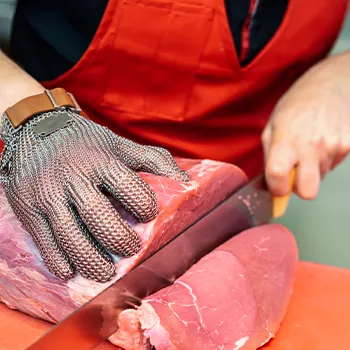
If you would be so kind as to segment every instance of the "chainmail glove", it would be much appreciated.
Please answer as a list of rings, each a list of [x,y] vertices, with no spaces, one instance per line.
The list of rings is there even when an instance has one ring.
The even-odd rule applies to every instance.
[[[80,116],[72,111],[67,109],[40,114],[28,120],[19,130],[15,129],[4,114],[0,122],[0,136],[6,145],[0,160],[0,180],[3,184],[9,202],[15,213],[33,239],[48,270],[61,279],[69,279],[77,272],[86,278],[102,282],[108,282],[115,274],[115,268],[109,252],[126,257],[136,254],[140,248],[140,238],[118,213],[103,193],[107,192],[120,202],[128,212],[141,222],[149,221],[157,215],[158,210],[156,197],[150,186],[137,175],[135,171],[144,171],[182,181],[188,181],[188,174],[180,170],[168,151],[162,148],[140,145],[116,135],[108,129]],[[63,121],[60,128],[46,132],[41,131],[59,120]]]

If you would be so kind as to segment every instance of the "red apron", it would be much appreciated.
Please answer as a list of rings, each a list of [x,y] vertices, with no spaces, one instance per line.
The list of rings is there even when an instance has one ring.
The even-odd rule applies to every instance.
[[[158,145],[169,149],[174,155],[195,158],[207,158],[235,163],[245,170],[252,177],[264,167],[260,138],[261,133],[277,100],[304,71],[327,54],[338,36],[346,10],[348,0],[290,0],[283,22],[271,40],[247,67],[241,68],[238,60],[230,30],[223,0],[110,0],[103,18],[90,46],[81,59],[74,67],[54,81],[42,83],[46,88],[62,87],[73,93],[81,105],[93,120],[108,127],[118,134],[144,144]]]

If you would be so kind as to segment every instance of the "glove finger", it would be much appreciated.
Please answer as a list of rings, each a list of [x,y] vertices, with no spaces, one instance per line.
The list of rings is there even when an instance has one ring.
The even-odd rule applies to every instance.
[[[163,148],[150,146],[143,146],[121,137],[117,137],[116,147],[116,155],[127,167],[135,171],[142,171],[151,173],[155,175],[168,177],[175,180],[187,182],[190,178],[188,173],[180,169],[169,151]]]
[[[123,220],[116,210],[105,196],[89,182],[84,181],[80,181],[78,186],[69,184],[68,189],[71,198],[75,207],[84,223],[93,236],[109,251],[113,253],[119,254],[125,257],[129,257],[139,252],[141,246],[141,242],[139,237],[128,224],[125,220]]]
[[[58,244],[58,243],[54,236],[47,219],[45,218],[43,214],[27,208],[28,209],[27,214],[23,213],[18,213],[18,216],[24,219],[24,226],[33,239],[39,251],[44,263],[50,272],[57,276],[58,278],[66,280],[72,278],[75,271],[68,257]]]
[[[187,182],[190,180],[189,174],[185,171],[180,169],[172,156],[170,152],[163,148],[150,146],[144,146],[146,151],[145,159],[143,161],[143,166],[141,171],[149,172],[155,175],[161,176],[165,176],[171,178],[175,180]]]
[[[113,162],[108,169],[105,168],[100,170],[98,175],[99,179],[108,192],[125,207],[125,209],[139,221],[143,222],[147,222],[155,218],[158,212],[158,208],[156,195],[148,184],[140,177],[121,163],[117,162]]]
[[[47,214],[52,226],[56,238],[59,244],[66,253],[76,269],[83,277],[104,283],[109,281],[115,275],[115,267],[112,260],[104,250],[92,238],[78,216],[74,213],[73,209],[63,205],[57,205],[51,207]]]
[[[0,172],[0,185],[3,185],[7,183],[7,176],[5,175]]]

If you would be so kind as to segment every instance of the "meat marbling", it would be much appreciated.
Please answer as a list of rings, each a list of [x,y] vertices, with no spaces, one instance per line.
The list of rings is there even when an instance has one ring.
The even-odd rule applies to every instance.
[[[170,286],[145,299],[138,310],[126,310],[119,319],[119,330],[110,340],[124,350],[149,350],[153,344],[157,350],[219,350],[256,349],[272,338],[277,331],[285,313],[287,305],[291,295],[297,260],[297,248],[293,235],[285,228],[275,223],[247,230],[225,243],[203,258]]]
[[[273,336],[282,320],[291,291],[297,254],[294,240],[289,232],[276,224],[260,228],[249,230],[232,239],[206,256],[171,286],[146,299],[138,310],[127,310],[121,315],[119,332],[110,338],[113,343],[127,350],[151,350],[150,340],[157,350],[255,349]],[[0,241],[2,249],[0,253],[0,299],[9,306],[39,318],[56,323],[110,284],[95,283],[78,276],[67,282],[59,280],[47,271],[32,240],[19,223],[9,206],[3,190],[0,186]],[[156,191],[161,210],[157,218],[148,224],[136,223],[130,216],[123,212],[128,221],[141,236],[143,243],[142,251],[137,256],[127,259],[115,258],[118,273],[113,282],[122,276],[143,257],[156,250],[181,230],[246,182],[246,177],[241,170],[232,165],[209,161],[177,159],[178,164],[191,174],[191,182],[186,184],[147,174],[140,174]]]
[[[42,319],[56,323],[109,285],[110,283],[101,284],[78,276],[69,281],[61,281],[47,271],[40,258],[39,254],[30,237],[25,231],[15,216],[6,199],[3,188],[0,187],[0,300],[10,307]],[[247,181],[245,174],[238,168],[232,165],[206,160],[193,160],[177,159],[179,166],[189,172],[192,180],[188,183],[180,183],[173,180],[148,174],[140,174],[156,192],[161,210],[156,219],[146,224],[137,223],[128,215],[128,220],[141,237],[143,242],[142,250],[137,256],[127,259],[119,259],[115,257],[118,272],[113,281],[124,275],[140,258],[149,254],[156,250],[181,230],[209,210],[228,195]]]

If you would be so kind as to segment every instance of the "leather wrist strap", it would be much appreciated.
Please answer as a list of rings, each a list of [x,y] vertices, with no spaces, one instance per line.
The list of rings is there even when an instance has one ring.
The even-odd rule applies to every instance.
[[[6,110],[5,113],[15,129],[22,125],[28,119],[37,114],[65,108],[69,108],[78,113],[86,117],[72,94],[68,92],[62,88],[56,88],[52,90],[45,90],[45,92],[40,94],[31,96],[24,99],[20,101]]]

